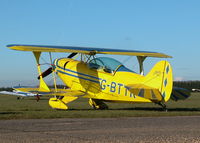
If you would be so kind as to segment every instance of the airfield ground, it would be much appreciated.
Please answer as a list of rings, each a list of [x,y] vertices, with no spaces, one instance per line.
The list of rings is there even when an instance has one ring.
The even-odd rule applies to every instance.
[[[164,116],[192,116],[196,115],[196,116],[200,115],[200,93],[192,93],[191,97],[187,100],[175,102],[176,101],[171,101],[167,102],[168,112],[163,112],[161,107],[152,103],[135,104],[113,103],[107,103],[109,107],[109,110],[93,110],[89,105],[87,99],[81,99],[73,102],[69,104],[69,110],[65,111],[51,109],[48,103],[48,97],[41,97],[41,99],[38,103],[33,97],[29,98],[25,98],[21,100],[17,100],[15,96],[4,95],[0,95],[0,119],[31,119],[54,118],[99,118],[122,117],[141,117]]]
[[[16,100],[16,96],[1,95],[0,104],[0,142],[31,142],[85,142],[141,142],[139,143],[148,142],[181,142],[179,143],[188,142],[196,143],[200,142],[200,93],[192,93],[192,96],[188,100],[176,102],[170,100],[167,104],[169,110],[165,113],[158,105],[150,104],[130,104],[108,103],[110,110],[94,110],[88,105],[87,100],[83,99],[70,103],[70,110],[66,111],[60,111],[51,109],[48,105],[48,97],[44,97],[37,103],[34,98],[26,98],[22,100]]]
[[[76,143],[80,142],[89,143],[129,143],[170,143],[176,142],[177,143],[200,143],[200,116],[190,116],[188,117],[184,116],[178,117],[146,117],[112,118],[82,118],[52,119],[48,119],[8,120],[0,120],[0,142],[5,143],[38,143],[42,142],[55,143]]]

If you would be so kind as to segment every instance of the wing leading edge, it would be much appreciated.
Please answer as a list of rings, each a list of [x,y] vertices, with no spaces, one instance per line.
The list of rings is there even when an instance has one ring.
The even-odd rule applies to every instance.
[[[7,45],[8,48],[15,50],[24,51],[41,52],[62,52],[71,53],[75,53],[92,54],[104,54],[121,55],[137,56],[150,57],[167,58],[172,58],[171,56],[161,53],[156,52],[144,51],[129,50],[115,49],[97,48],[90,47],[86,47],[70,46],[58,46],[40,45],[17,45],[13,44],[15,45]]]
[[[54,89],[50,89],[50,91],[48,92],[43,92],[39,91],[39,89],[38,88],[28,87],[18,86],[20,87],[13,87],[14,89],[22,92],[27,92],[35,94],[47,95],[60,96],[80,96],[86,94],[80,91],[68,89],[64,89],[58,88],[56,90]]]

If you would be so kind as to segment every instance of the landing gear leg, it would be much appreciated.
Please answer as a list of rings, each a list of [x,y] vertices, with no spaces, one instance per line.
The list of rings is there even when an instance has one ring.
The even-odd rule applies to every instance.
[[[95,99],[91,99],[90,97],[89,102],[89,104],[95,109],[105,110],[109,108],[108,107],[103,101]]]

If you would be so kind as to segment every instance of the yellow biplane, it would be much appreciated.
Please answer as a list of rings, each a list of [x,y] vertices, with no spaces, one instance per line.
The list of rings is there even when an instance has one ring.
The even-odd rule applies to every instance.
[[[182,99],[188,98],[190,94],[187,90],[179,88],[173,89],[173,85],[172,68],[168,61],[163,60],[156,63],[147,75],[142,74],[144,70],[143,65],[144,60],[148,57],[166,58],[170,58],[172,57],[165,54],[154,52],[141,51],[127,50],[83,47],[65,46],[18,45],[8,45],[7,47],[14,50],[27,51],[33,52],[36,60],[39,75],[38,78],[40,82],[38,88],[26,88],[20,87],[16,90],[38,94],[44,94],[53,95],[55,96],[49,99],[49,104],[52,108],[59,109],[68,109],[67,103],[71,102],[80,97],[87,98],[89,99],[89,104],[95,109],[107,109],[108,107],[104,102],[124,102],[135,103],[152,102],[161,105],[165,110],[167,105],[163,104],[168,101],[170,98],[176,101]],[[96,54],[126,55],[133,56],[137,56],[140,71],[137,73],[127,68],[121,63],[114,59],[106,57],[96,57]],[[42,73],[41,68],[40,57],[42,52],[49,52],[51,63],[50,62],[51,67]],[[45,82],[43,78],[53,72],[55,88],[50,89]],[[52,62],[51,52],[62,52],[71,53],[68,57],[56,59]],[[56,83],[55,74],[57,74],[63,82],[69,88],[65,89],[57,88]],[[72,59],[78,55],[80,56],[80,60]]]

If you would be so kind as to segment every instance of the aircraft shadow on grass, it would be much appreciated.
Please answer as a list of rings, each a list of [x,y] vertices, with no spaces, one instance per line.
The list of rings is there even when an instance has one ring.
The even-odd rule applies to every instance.
[[[153,107],[136,107],[134,108],[126,108],[116,109],[119,110],[130,110],[145,111],[163,111],[163,108]],[[168,108],[168,111],[178,111],[182,112],[187,111],[200,111],[200,108]]]
[[[17,112],[10,111],[6,112],[0,112],[0,115],[4,115],[15,114],[21,114],[21,112]]]
[[[108,110],[113,111],[118,110],[122,110],[126,111],[124,110],[140,111],[163,111],[163,108],[153,107],[137,107],[133,108],[126,108],[110,109],[105,109]],[[199,112],[200,110],[200,108],[168,108],[169,113],[170,111],[177,112],[188,112],[190,111],[195,112]],[[68,109],[69,111],[73,111],[77,110],[82,111],[95,111],[92,109],[79,109],[71,108],[73,109]]]

